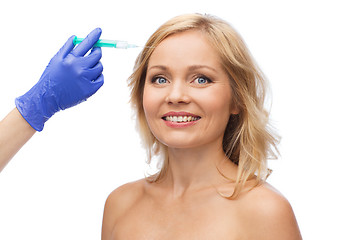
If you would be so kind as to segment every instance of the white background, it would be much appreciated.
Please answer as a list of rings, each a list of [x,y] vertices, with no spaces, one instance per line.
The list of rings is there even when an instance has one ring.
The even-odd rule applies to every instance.
[[[144,44],[149,36],[164,22],[172,17],[185,13],[210,13],[229,21],[243,37],[256,60],[270,81],[273,95],[272,118],[282,137],[280,159],[269,164],[274,171],[269,181],[287,197],[293,206],[304,239],[349,239],[349,150],[349,99],[350,10],[345,1],[242,1],[192,1],[186,0],[168,1],[116,1],[91,0],[29,1],[22,0],[1,2],[0,11],[0,57],[0,119],[14,108],[14,99],[28,90],[39,78],[51,58],[72,34],[83,37],[96,27],[103,28],[102,38],[125,40],[138,44]],[[56,114],[45,126],[44,131],[35,135],[13,159],[0,175],[0,239],[99,239],[105,199],[111,191],[124,183],[142,178],[147,169],[144,151],[141,146],[128,103],[129,91],[125,80],[131,73],[134,61],[140,50],[104,49],[102,61],[104,68],[105,84],[93,97],[78,106]]]

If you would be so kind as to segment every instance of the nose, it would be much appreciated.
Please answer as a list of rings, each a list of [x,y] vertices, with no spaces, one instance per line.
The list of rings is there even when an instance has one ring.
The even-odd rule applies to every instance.
[[[169,104],[186,104],[190,102],[189,92],[188,88],[184,82],[180,80],[178,81],[174,81],[169,88],[169,90],[167,94],[166,101]]]

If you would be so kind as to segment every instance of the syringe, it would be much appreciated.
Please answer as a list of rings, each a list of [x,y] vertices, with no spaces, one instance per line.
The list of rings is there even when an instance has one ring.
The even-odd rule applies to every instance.
[[[126,41],[112,40],[107,40],[99,39],[94,45],[94,47],[107,47],[125,49],[132,48],[136,48],[140,46],[138,46],[134,44],[130,44]],[[83,38],[79,38],[75,37],[73,41],[74,45],[76,45],[80,43],[85,39]]]

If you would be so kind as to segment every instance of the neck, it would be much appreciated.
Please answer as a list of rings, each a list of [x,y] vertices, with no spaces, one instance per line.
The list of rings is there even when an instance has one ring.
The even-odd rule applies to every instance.
[[[166,174],[164,183],[170,188],[173,193],[174,197],[180,197],[189,192],[196,191],[213,187],[223,183],[226,181],[217,169],[219,169],[225,176],[234,177],[236,172],[236,166],[225,156],[220,143],[219,146],[202,146],[198,148],[184,149],[169,148],[169,166]]]

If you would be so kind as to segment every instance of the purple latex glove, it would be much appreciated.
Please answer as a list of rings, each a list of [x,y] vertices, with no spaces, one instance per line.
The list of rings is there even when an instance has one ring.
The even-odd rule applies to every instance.
[[[55,113],[78,104],[93,95],[104,83],[104,78],[102,74],[103,67],[100,61],[102,54],[101,49],[92,46],[98,41],[102,31],[100,28],[95,28],[76,48],[73,42],[74,36],[70,37],[68,40],[55,56],[52,58],[38,82],[25,94],[15,99],[16,107],[29,124],[37,131],[42,131],[45,122]],[[91,49],[90,55],[84,56]]]

